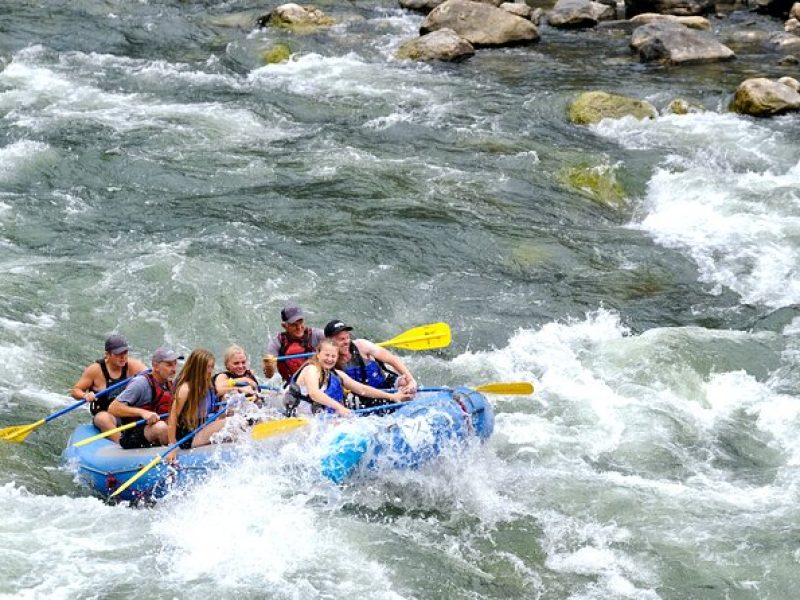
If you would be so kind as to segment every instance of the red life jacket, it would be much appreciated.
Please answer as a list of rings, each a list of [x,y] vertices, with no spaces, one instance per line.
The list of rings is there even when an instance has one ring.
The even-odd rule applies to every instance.
[[[157,384],[152,373],[146,373],[145,375],[150,385],[152,394],[150,403],[142,408],[158,414],[169,413],[171,408],[174,392],[174,385],[170,380],[167,384],[168,390],[163,389],[161,385]]]
[[[310,327],[306,327],[302,338],[298,340],[290,340],[286,332],[279,333],[278,338],[280,343],[279,354],[281,356],[314,352],[314,349],[311,343],[312,332]],[[306,361],[307,357],[303,358],[283,360],[278,362],[277,369],[284,380],[288,382],[292,376]]]

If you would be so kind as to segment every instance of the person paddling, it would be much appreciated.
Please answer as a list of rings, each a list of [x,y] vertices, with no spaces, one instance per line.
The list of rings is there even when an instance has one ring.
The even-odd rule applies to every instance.
[[[336,368],[343,371],[351,378],[361,383],[380,389],[397,388],[406,393],[413,395],[417,389],[417,384],[411,372],[400,357],[370,341],[362,338],[356,339],[351,338],[352,327],[335,318],[325,326],[324,333],[326,337],[334,340],[339,348],[339,357]],[[358,397],[357,407],[371,407],[383,403],[372,398]]]
[[[285,306],[281,312],[281,325],[284,331],[269,339],[266,344],[262,361],[263,372],[267,378],[271,378],[275,373],[276,367],[284,382],[288,382],[298,369],[306,362],[305,358],[277,361],[276,357],[294,354],[312,353],[325,336],[321,329],[309,327],[305,325],[303,310],[295,304],[291,303]]]
[[[214,355],[206,349],[198,348],[191,352],[177,380],[175,400],[170,411],[167,424],[168,434],[168,443],[172,445],[202,425],[213,412],[218,398],[212,383],[212,375],[215,363]],[[209,444],[211,437],[226,425],[224,415],[207,426],[179,446],[182,450]],[[169,453],[165,458],[167,462],[174,462],[177,456],[177,449]]]
[[[320,342],[315,355],[304,364],[291,378],[286,395],[286,405],[291,417],[302,401],[309,404],[313,413],[322,410],[319,405],[329,408],[341,416],[350,416],[352,411],[344,405],[345,397],[345,388],[351,390],[360,396],[383,399],[398,403],[410,398],[411,394],[399,391],[394,393],[383,391],[355,381],[346,374],[336,368],[339,351],[338,345],[332,339],[326,338]]]
[[[122,393],[123,388],[112,392],[99,399],[95,398],[97,393],[117,383],[144,371],[146,367],[144,363],[134,358],[129,358],[129,348],[126,339],[120,335],[111,335],[105,341],[105,357],[95,361],[85,368],[80,378],[74,385],[71,391],[71,396],[77,400],[86,399],[93,418],[93,424],[102,432],[108,431],[117,427],[118,423],[116,418],[108,412],[109,405],[116,397]],[[118,444],[121,435],[117,433],[107,438]]]
[[[238,387],[240,391],[249,397],[253,397],[257,394],[258,384],[256,377],[249,368],[247,355],[243,348],[237,345],[232,345],[224,351],[223,360],[225,370],[214,375],[212,381],[217,394],[221,397],[233,387]]]
[[[173,350],[165,347],[159,347],[153,354],[151,359],[152,371],[136,377],[127,387],[109,406],[109,413],[122,419],[124,424],[146,418],[146,423],[124,431],[119,442],[122,447],[128,449],[166,445],[168,440],[166,423],[160,420],[159,414],[168,413],[171,407],[174,392],[173,379],[177,370],[177,361],[184,359]]]

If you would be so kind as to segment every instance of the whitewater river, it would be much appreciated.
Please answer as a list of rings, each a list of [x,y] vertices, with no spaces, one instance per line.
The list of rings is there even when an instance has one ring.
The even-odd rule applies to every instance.
[[[249,448],[236,466],[147,510],[108,505],[75,483],[59,459],[69,432],[89,415],[83,409],[36,430],[24,444],[0,444],[0,596],[11,598],[364,598],[779,599],[796,597],[800,581],[800,116],[755,120],[726,112],[737,83],[750,76],[800,75],[762,47],[733,45],[740,58],[724,65],[672,68],[639,65],[629,53],[627,36],[612,31],[560,32],[542,26],[542,42],[532,47],[480,51],[464,64],[410,64],[393,60],[394,49],[414,35],[422,19],[388,0],[318,3],[339,22],[331,30],[304,35],[251,29],[252,18],[272,7],[243,1],[111,0],[1,1],[0,9],[0,427],[31,422],[70,403],[68,390],[111,332],[123,333],[142,360],[163,342],[185,351],[203,345],[217,354],[236,341],[257,358],[286,301],[298,301],[314,325],[341,317],[366,337],[381,341],[422,323],[445,321],[453,328],[453,346],[439,352],[403,354],[422,385],[448,385],[527,380],[537,385],[531,397],[493,397],[498,419],[493,438],[415,472],[385,474],[340,488],[322,482],[303,446]],[[581,90],[623,91],[664,108],[678,96],[706,110],[642,122],[627,119],[585,128],[566,123],[565,106]],[[779,21],[742,13],[712,23],[723,41],[739,29],[779,30]],[[610,199],[576,189],[572,175],[592,168],[608,185]],[[262,55],[280,41],[296,54],[290,63],[264,66]]]

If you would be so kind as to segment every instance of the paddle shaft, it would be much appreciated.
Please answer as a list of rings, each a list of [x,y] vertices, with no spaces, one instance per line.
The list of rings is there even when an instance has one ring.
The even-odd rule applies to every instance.
[[[87,402],[85,398],[84,398],[71,405],[60,410],[44,418],[44,423],[49,422],[81,406]],[[128,384],[135,376],[133,376],[116,383],[96,393],[94,398],[100,398]]]
[[[101,439],[103,439],[112,435],[146,423],[147,419],[141,419],[124,425],[123,425],[90,437],[73,444],[74,447],[80,447]],[[163,419],[169,415],[169,413],[163,413],[159,415],[159,419]]]

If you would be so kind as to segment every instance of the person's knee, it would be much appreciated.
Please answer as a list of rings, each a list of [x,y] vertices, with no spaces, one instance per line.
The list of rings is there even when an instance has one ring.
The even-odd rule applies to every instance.
[[[106,431],[113,428],[117,426],[115,418],[108,412],[103,411],[98,413],[94,416],[93,422],[96,427],[102,431]]]

